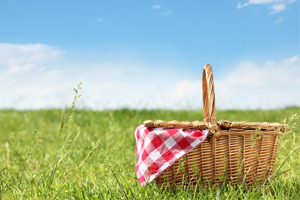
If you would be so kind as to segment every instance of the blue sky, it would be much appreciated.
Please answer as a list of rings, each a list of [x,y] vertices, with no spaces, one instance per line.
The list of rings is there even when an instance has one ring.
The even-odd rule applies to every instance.
[[[299,1],[287,0],[186,1],[29,1],[0,0],[0,95],[5,97],[0,99],[0,108],[33,109],[68,106],[72,99],[72,89],[79,81],[83,82],[82,99],[78,106],[87,108],[98,109],[127,107],[134,108],[155,108],[186,109],[200,108],[202,104],[201,95],[201,78],[203,66],[209,62],[214,69],[217,108],[224,109],[240,108],[245,109],[270,109],[300,104],[299,29]]]

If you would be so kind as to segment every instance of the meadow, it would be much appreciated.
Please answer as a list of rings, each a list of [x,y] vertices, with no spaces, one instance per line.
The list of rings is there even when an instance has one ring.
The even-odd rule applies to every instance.
[[[6,110],[0,110],[0,199],[300,199],[300,150],[295,148],[300,145],[300,133],[299,128],[293,128],[284,137],[281,142],[282,146],[279,150],[276,165],[277,175],[265,186],[249,190],[242,185],[235,187],[228,185],[195,191],[179,189],[175,192],[162,190],[153,183],[141,188],[136,178],[135,169],[136,160],[134,131],[137,126],[142,124],[144,120],[153,119],[189,121],[202,120],[203,114],[201,110],[181,110],[177,111],[167,110],[133,110],[125,109],[100,111],[84,110],[76,110],[74,101],[71,109],[61,110],[57,109],[28,111]],[[281,122],[285,119],[300,111],[300,107],[290,107],[285,109],[271,110],[235,110],[217,111],[217,118],[233,121],[264,122]],[[299,124],[299,119],[295,119],[293,123]]]

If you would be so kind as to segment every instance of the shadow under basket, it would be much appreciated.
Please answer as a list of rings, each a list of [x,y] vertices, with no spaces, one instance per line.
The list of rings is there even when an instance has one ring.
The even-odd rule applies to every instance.
[[[210,65],[204,65],[202,82],[203,86],[203,109],[204,121],[186,122],[173,121],[167,122],[161,120],[155,121],[148,120],[143,123],[147,127],[195,129],[209,129],[210,133],[206,140],[178,160],[171,166],[162,173],[154,180],[160,187],[174,189],[178,188],[199,187],[205,188],[217,184],[229,183],[233,186],[238,184],[245,183],[248,188],[262,184],[266,179],[273,176],[277,151],[281,133],[284,132],[285,125],[277,123],[241,122],[217,121],[216,116],[214,88],[212,70]]]

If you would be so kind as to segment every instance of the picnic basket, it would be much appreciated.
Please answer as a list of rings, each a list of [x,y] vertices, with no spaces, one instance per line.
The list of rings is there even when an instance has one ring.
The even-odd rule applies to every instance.
[[[285,126],[278,123],[240,122],[232,122],[224,120],[218,121],[216,119],[215,97],[213,75],[211,66],[209,64],[204,66],[202,79],[203,107],[203,121],[196,121],[192,122],[186,121],[182,122],[176,121],[170,121],[168,122],[161,120],[156,121],[148,120],[143,123],[147,127],[197,129],[204,129],[208,128],[210,132],[206,140],[178,160],[157,177],[154,181],[161,187],[166,188],[198,186],[205,187],[216,184],[221,184],[225,181],[231,185],[235,185],[243,183],[248,187],[256,186],[273,175],[278,145],[280,138],[280,132],[284,132]]]

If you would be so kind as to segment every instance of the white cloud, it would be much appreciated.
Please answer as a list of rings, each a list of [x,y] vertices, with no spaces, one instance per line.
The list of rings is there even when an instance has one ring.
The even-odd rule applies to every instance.
[[[270,13],[271,14],[279,12],[285,9],[286,8],[284,4],[276,4],[270,7],[272,10]]]
[[[246,4],[237,3],[239,4],[235,7],[238,9],[240,9],[241,8],[249,5],[249,3],[244,3]]]
[[[273,10],[269,13],[271,14],[279,12],[285,9],[287,4],[290,4],[294,2],[296,0],[249,0],[245,3],[241,3],[240,1],[236,7],[238,9],[245,7],[252,4],[261,4],[270,5],[270,4],[273,6],[269,7]]]
[[[157,13],[160,15],[161,14],[166,15],[170,15],[173,13],[170,11],[163,11],[165,12],[161,12]],[[155,5],[151,8],[154,9],[161,9],[161,6],[159,5]]]
[[[276,3],[281,2],[286,4],[294,2],[294,0],[290,1],[291,0],[248,0],[247,4],[249,5],[252,4],[272,4]]]
[[[241,63],[233,70],[228,72],[223,79],[215,79],[216,107],[218,109],[269,109],[282,108],[288,106],[300,106],[300,82],[299,78],[300,74],[300,70],[299,66],[300,62],[298,55],[296,55],[291,58],[275,62],[276,61],[268,61],[261,65],[250,62]],[[174,87],[169,89],[165,89],[160,92],[155,94],[153,100],[157,101],[157,107],[176,109],[193,109],[202,107],[202,79],[192,81],[190,80],[178,80]]]
[[[239,64],[235,69],[231,71],[221,80],[215,80],[216,103],[217,109],[267,109],[280,108],[293,105],[300,106],[300,84],[299,79],[300,71],[298,54],[293,57],[279,61],[268,61],[262,65],[246,62]],[[84,92],[83,96],[88,96],[89,105],[93,108],[94,105],[102,105],[102,108],[118,108],[122,107],[137,108],[151,108],[155,109],[159,108],[176,109],[193,109],[202,107],[202,79],[192,80],[180,79],[180,75],[175,78],[169,79],[163,74],[151,71],[151,66],[149,66],[148,71],[138,65],[134,69],[126,68],[127,75],[124,71],[119,77],[125,77],[135,73],[135,77],[139,75],[139,78],[134,78],[135,82],[131,83],[121,78],[117,78],[101,84],[96,80],[92,83],[86,83],[91,86]],[[104,98],[92,91],[98,91],[108,97],[105,102],[99,99]],[[163,85],[160,90],[156,89],[155,84]],[[136,74],[138,69],[141,70],[141,74]],[[97,99],[103,103],[93,103],[92,101],[97,102]],[[171,77],[175,76],[167,73]]]
[[[0,68],[2,64],[3,65],[8,65],[12,67],[14,67],[27,63],[33,63],[40,64],[56,58],[63,54],[65,52],[57,48],[51,47],[47,45],[41,44],[28,44],[26,45],[18,44],[0,43]]]
[[[268,4],[280,1],[281,0],[248,0],[249,2],[249,4]]]
[[[258,65],[250,62],[240,63],[235,70],[231,72],[222,80],[217,80],[215,85],[217,100],[221,102],[216,104],[220,108],[248,108],[253,109],[260,108],[265,109],[276,108],[294,105],[300,106],[300,82],[299,78],[300,72],[299,64],[300,60],[297,55],[289,59],[285,59],[279,62],[269,61],[262,65]]]
[[[275,20],[275,23],[279,23],[283,21],[283,18],[281,17],[280,16],[276,22]]]
[[[51,67],[51,62],[57,60],[63,55],[64,51],[47,45],[37,44],[22,45],[0,44],[0,97],[0,108],[33,109],[69,106],[72,101],[73,93],[72,89],[76,86],[79,81],[83,82],[82,96],[78,103],[78,107],[96,109],[114,109],[124,107],[140,109],[144,108],[193,109],[202,107],[202,82],[201,78],[194,80],[183,79],[182,75],[171,69],[175,66],[159,66],[154,69],[152,65],[148,65],[144,63],[128,62],[115,62],[85,63],[84,68],[81,66]],[[223,75],[223,79],[215,80],[216,102],[217,109],[252,108],[261,108],[265,109],[296,105],[300,106],[299,57],[296,55],[291,58],[278,61],[269,61],[261,65],[249,62],[240,63],[234,70]]]
[[[43,108],[52,100],[53,105],[58,105],[59,102],[53,97],[58,93],[62,92],[65,87],[70,87],[64,79],[62,71],[58,70],[47,71],[44,64],[60,57],[65,52],[57,48],[42,44],[28,44],[24,45],[18,44],[0,43],[0,94],[3,98],[0,99],[0,108]]]
[[[180,82],[180,75],[174,74],[170,68],[159,67],[162,69],[161,70],[153,69],[153,67],[146,64],[142,64],[124,62],[120,63],[97,63],[98,68],[90,68],[89,72],[83,73],[84,90],[82,92],[82,99],[87,107],[95,109],[108,109],[106,108],[114,109],[122,107],[135,108],[141,109],[142,108],[176,108],[176,105],[182,101],[183,94],[177,97],[170,91],[175,89],[172,87]],[[173,77],[179,77],[177,79]]]
[[[298,66],[297,65],[299,66],[300,57],[299,59],[298,55],[295,55],[295,56],[289,59],[285,59],[281,61],[280,62],[281,65],[288,66],[294,65]]]
[[[99,18],[95,21],[99,22],[102,21],[102,18]]]
[[[153,4],[152,9],[161,9],[161,6],[159,5],[154,5]]]
[[[146,64],[139,64],[132,62],[102,62],[94,64],[86,63],[76,66],[65,66],[63,67],[53,66],[53,61],[57,60],[65,51],[46,45],[38,44],[17,45],[13,44],[0,44],[0,97],[0,108],[30,109],[51,108],[57,108],[69,106],[72,101],[73,93],[73,89],[79,81],[83,81],[82,97],[77,106],[84,107],[95,109],[102,109],[126,107],[137,108],[154,108],[166,106],[161,94],[158,90],[160,83],[159,79],[167,82],[163,84],[163,89],[168,88],[177,83],[174,79],[175,75],[171,75],[168,79],[166,75],[172,74],[168,67],[160,67],[159,72]]]

